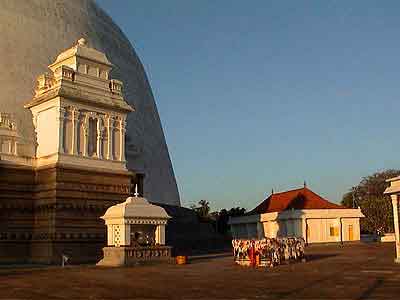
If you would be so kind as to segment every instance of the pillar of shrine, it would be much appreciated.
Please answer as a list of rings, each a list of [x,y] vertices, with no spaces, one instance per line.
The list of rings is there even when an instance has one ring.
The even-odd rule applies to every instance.
[[[391,196],[393,212],[394,227],[395,233],[395,242],[396,254],[395,261],[396,263],[400,263],[400,245],[399,212],[399,205],[400,183],[400,176],[398,177],[392,178],[387,180],[390,184],[390,186],[386,189],[384,193]]]

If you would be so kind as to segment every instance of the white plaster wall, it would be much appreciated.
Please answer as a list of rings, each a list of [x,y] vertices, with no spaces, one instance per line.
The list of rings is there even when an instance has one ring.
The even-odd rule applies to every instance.
[[[279,226],[278,222],[274,221],[266,221],[268,222],[263,222],[264,232],[265,237],[272,238],[276,238],[279,230]]]
[[[290,219],[288,220],[272,221],[263,222],[264,236],[270,238],[276,238],[277,236],[281,237],[290,236],[295,236],[299,237],[303,236],[302,231],[302,220],[300,219]]]
[[[37,119],[37,142],[38,140],[37,156],[38,158],[50,155],[58,152],[59,131],[57,124],[57,118],[58,112],[56,106],[51,108],[43,111],[38,114]]]
[[[113,225],[109,225],[108,227],[107,225],[107,244],[108,246],[112,246],[114,243],[113,235],[114,233]]]
[[[307,238],[307,242],[310,243],[333,242],[340,242],[340,224],[338,219],[308,219],[307,222],[309,229]],[[336,228],[338,234],[336,237],[335,235],[331,236],[330,233],[330,227]]]
[[[310,243],[316,242],[320,242],[324,240],[325,238],[325,233],[321,231],[321,228],[324,227],[323,220],[319,219],[311,219],[307,220],[308,229],[307,234],[307,241]]]
[[[357,218],[342,218],[342,227],[343,241],[355,241],[360,240],[360,232],[359,219]],[[349,228],[351,224],[353,228],[353,239],[350,239],[349,232]]]
[[[316,243],[337,242],[341,242],[340,229],[340,220],[342,220],[342,225],[343,241],[348,241],[348,226],[353,224],[353,240],[360,240],[360,235],[359,218],[363,216],[360,210],[356,209],[320,209],[316,210],[300,210],[286,211],[279,214],[275,213],[268,213],[260,215],[249,216],[232,218],[231,223],[233,233],[237,232],[245,236],[241,231],[243,230],[243,225],[252,223],[256,220],[261,222],[258,232],[259,236],[263,236],[271,238],[290,236],[295,236],[307,238],[308,243]],[[330,231],[331,227],[336,229],[335,234],[331,236]],[[309,230],[307,235],[306,224],[308,224]]]

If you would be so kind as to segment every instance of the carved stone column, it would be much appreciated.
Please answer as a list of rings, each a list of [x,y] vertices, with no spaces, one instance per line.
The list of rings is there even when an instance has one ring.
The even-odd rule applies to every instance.
[[[89,142],[89,117],[87,113],[85,113],[83,123],[82,125],[84,130],[83,129],[84,134],[83,139],[83,156],[86,157],[88,156]]]
[[[65,113],[65,109],[62,107],[57,107],[57,124],[59,131],[58,150],[59,153],[63,153],[65,152],[64,145],[64,125]]]
[[[102,133],[101,122],[101,118],[97,117],[96,121],[97,129],[97,139],[96,152],[97,158],[102,159]]]
[[[112,116],[108,114],[107,119],[107,133],[108,137],[107,150],[107,159],[112,160],[114,159],[113,152],[113,136],[114,130],[113,132],[114,126],[114,120]]]
[[[79,110],[75,107],[73,107],[71,112],[72,130],[72,134],[71,145],[70,154],[76,155],[78,154],[78,150],[77,145],[78,147],[79,129],[78,123],[80,112],[79,114]]]
[[[8,145],[8,149],[7,154],[12,155],[13,151],[12,152],[12,147],[13,143],[11,139],[7,141]]]
[[[399,223],[398,204],[398,195],[396,194],[392,194],[391,196],[393,209],[394,225],[395,233],[396,251],[396,255],[395,262],[400,263],[400,238]]]
[[[16,157],[18,153],[17,150],[17,141],[18,140],[14,139],[13,153]]]
[[[126,123],[124,119],[121,119],[120,122],[120,155],[119,160],[121,161],[125,161],[125,136],[126,128],[125,130]]]

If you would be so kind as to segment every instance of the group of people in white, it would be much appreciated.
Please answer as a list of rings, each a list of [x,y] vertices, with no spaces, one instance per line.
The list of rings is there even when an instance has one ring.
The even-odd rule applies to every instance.
[[[266,238],[259,240],[250,240],[236,239],[232,240],[233,252],[235,262],[241,265],[254,266],[263,266],[270,267],[281,264],[286,261],[295,260],[305,260],[305,240],[301,237],[288,237],[286,238]]]

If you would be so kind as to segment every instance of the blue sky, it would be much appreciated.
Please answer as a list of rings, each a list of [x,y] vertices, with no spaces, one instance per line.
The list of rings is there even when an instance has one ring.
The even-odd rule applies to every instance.
[[[252,209],[273,190],[278,191],[301,187],[305,179],[310,188],[336,203],[348,189],[359,182],[361,177],[383,169],[400,167],[399,111],[400,107],[400,38],[400,1],[267,1],[161,0],[131,1],[97,0],[99,4],[109,13],[131,41],[146,69],[158,107],[179,187],[182,204],[188,206],[202,199],[209,200],[213,209],[237,206]]]

